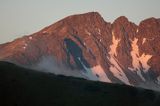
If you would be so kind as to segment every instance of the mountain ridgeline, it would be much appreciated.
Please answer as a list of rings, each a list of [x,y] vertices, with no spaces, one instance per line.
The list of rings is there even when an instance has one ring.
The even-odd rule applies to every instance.
[[[40,63],[45,57],[49,57],[53,58],[59,66],[63,65],[69,70],[76,71],[80,75],[85,78],[91,80],[95,80],[112,83],[122,83],[134,86],[153,87],[153,89],[159,89],[160,79],[160,27],[160,19],[151,18],[144,20],[137,25],[129,21],[126,17],[122,16],[116,19],[113,23],[107,22],[101,17],[99,13],[95,12],[90,12],[88,13],[70,16],[63,19],[31,35],[25,36],[8,43],[0,45],[0,60],[4,61],[8,61],[13,63],[27,67],[32,67]]]

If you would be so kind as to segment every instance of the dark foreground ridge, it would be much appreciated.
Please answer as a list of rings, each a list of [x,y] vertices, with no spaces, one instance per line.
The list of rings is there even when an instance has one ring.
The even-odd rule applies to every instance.
[[[115,84],[111,84],[99,82],[95,82],[77,78],[61,76],[56,76],[52,74],[49,74],[35,71],[19,67],[13,64],[5,62],[0,62],[0,98],[1,96],[0,102],[0,106],[87,106],[141,106],[158,106],[160,103],[160,96],[158,92],[154,92],[154,91],[137,88],[135,88],[130,86]]]

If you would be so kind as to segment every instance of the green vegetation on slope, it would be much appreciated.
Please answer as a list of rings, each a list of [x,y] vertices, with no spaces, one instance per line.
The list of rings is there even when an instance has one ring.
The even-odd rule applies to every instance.
[[[99,82],[95,82],[77,78],[61,76],[57,76],[52,74],[39,72],[37,71],[27,69],[19,67],[13,64],[5,62],[0,62],[0,106],[155,106],[159,104],[160,104],[160,97],[158,92],[155,92],[150,90],[140,89],[124,85],[115,84],[111,84]]]

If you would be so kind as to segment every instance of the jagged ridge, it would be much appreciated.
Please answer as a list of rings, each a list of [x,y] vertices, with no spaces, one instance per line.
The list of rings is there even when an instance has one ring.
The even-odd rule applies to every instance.
[[[148,82],[152,82],[157,87],[160,80],[160,58],[159,54],[160,48],[158,45],[160,45],[159,38],[160,40],[160,20],[153,18],[147,19],[141,22],[139,26],[129,21],[126,17],[122,16],[116,19],[113,23],[105,22],[98,12],[91,12],[85,14],[75,15],[67,17],[61,20],[56,23],[45,28],[40,31],[28,36],[25,36],[14,41],[0,46],[0,60],[5,60],[13,62],[19,64],[23,65],[28,66],[36,64],[40,61],[42,57],[46,56],[50,56],[55,57],[58,63],[67,65],[69,67],[73,70],[85,70],[85,72],[82,71],[89,79],[93,79],[107,82],[120,83],[124,83],[129,85],[133,85],[148,84]],[[90,78],[90,76],[94,77],[95,78]]]

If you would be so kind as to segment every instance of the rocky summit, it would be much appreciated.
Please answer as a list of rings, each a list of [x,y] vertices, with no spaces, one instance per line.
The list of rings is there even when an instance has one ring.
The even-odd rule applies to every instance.
[[[137,86],[142,85],[146,86],[151,86],[156,88],[160,86],[160,35],[160,19],[151,18],[141,21],[139,25],[137,25],[131,22],[124,16],[117,18],[113,23],[107,22],[103,19],[99,13],[95,12],[89,12],[89,13],[74,15],[65,18],[31,35],[28,35],[21,38],[15,39],[14,41],[0,45],[0,61],[7,61],[15,63],[19,65],[30,67],[41,62],[44,57],[53,57],[58,65],[62,64],[67,67],[66,72],[69,68],[69,70],[76,71],[80,74],[87,79],[113,83],[123,83],[128,85]]]

